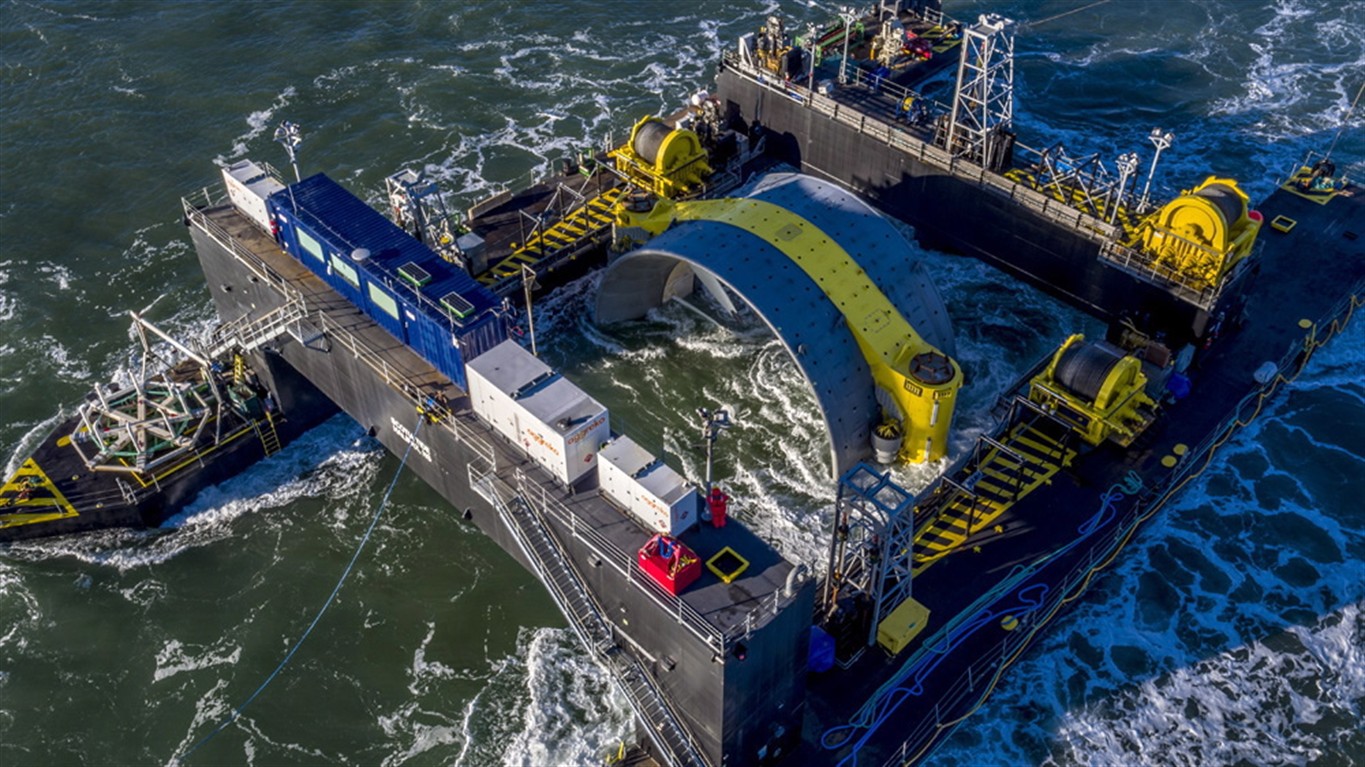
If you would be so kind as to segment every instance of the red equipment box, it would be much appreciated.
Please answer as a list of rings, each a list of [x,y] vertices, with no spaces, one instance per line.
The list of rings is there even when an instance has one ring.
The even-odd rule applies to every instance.
[[[672,595],[679,594],[699,578],[702,568],[699,558],[692,550],[680,541],[667,535],[655,534],[639,551],[638,558],[641,569],[657,583]]]

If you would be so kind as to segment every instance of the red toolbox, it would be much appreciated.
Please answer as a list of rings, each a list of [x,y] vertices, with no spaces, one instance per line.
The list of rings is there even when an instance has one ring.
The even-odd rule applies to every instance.
[[[676,595],[684,590],[699,578],[702,568],[699,557],[688,547],[679,540],[663,534],[655,534],[639,551],[638,558],[641,568],[647,575],[671,594]]]

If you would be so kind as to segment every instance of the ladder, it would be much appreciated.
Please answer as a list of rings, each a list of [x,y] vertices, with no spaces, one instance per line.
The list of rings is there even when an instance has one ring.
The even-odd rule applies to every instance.
[[[263,426],[260,421],[253,422],[254,429],[262,444],[265,456],[269,457],[279,452],[282,448],[273,417],[268,410],[265,414],[265,422]]]
[[[566,556],[553,533],[533,506],[519,495],[505,502],[494,488],[478,488],[485,497],[490,499],[539,579],[543,582],[578,637],[622,688],[664,763],[673,767],[708,764],[691,741],[653,678],[634,656],[621,650],[600,607],[588,592],[576,570]]]

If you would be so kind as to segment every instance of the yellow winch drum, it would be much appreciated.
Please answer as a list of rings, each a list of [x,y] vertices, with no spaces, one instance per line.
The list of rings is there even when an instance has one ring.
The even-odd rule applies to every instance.
[[[632,148],[637,157],[650,165],[656,165],[664,142],[674,130],[659,120],[646,120],[638,125],[632,139]]]
[[[1059,355],[1053,375],[1055,382],[1071,393],[1088,402],[1094,403],[1099,397],[1101,391],[1111,372],[1123,357],[1115,351],[1105,346],[1085,343],[1077,343],[1064,348]]]
[[[1153,256],[1158,264],[1180,275],[1193,287],[1201,288],[1218,284],[1238,261],[1250,254],[1261,224],[1260,217],[1250,215],[1248,197],[1235,180],[1210,176],[1198,186],[1181,194],[1143,221],[1138,234],[1143,249]]]
[[[615,162],[616,169],[636,186],[660,197],[674,199],[693,192],[713,171],[707,163],[708,154],[697,134],[691,130],[672,127],[657,117],[644,117],[636,123],[627,142],[609,153]]]
[[[1126,446],[1152,421],[1155,402],[1145,393],[1147,379],[1137,357],[1107,343],[1088,343],[1080,333],[1068,338],[1054,355],[1051,363],[1031,381],[1029,399],[1040,404],[1061,421],[1069,425],[1087,444],[1098,445],[1109,438]]]

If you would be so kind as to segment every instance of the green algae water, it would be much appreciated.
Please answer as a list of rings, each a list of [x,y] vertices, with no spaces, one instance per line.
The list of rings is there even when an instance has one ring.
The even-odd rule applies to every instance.
[[[820,21],[835,10],[797,2],[603,2],[1,3],[0,23],[0,458],[6,475],[72,402],[134,362],[126,311],[140,310],[174,333],[198,334],[214,319],[180,215],[179,198],[217,180],[217,165],[246,157],[285,165],[272,131],[285,118],[304,126],[303,172],[323,171],[377,204],[387,175],[406,166],[427,170],[461,207],[612,136],[621,139],[638,116],[670,109],[709,80],[717,52],[779,10],[795,22]],[[1365,326],[1357,319],[1139,538],[1005,678],[989,702],[930,756],[929,764],[1365,764],[1365,503]],[[21,544],[0,552],[0,762],[6,765],[167,764],[210,732],[263,681],[301,634],[343,570],[399,464],[343,415],[235,479],[208,491],[166,528]],[[582,654],[542,587],[420,482],[405,473],[350,582],[290,665],[235,723],[185,760],[187,764],[575,765],[596,763],[633,730],[626,702]],[[1019,31],[1016,121],[1025,144],[1064,143],[1072,154],[1150,152],[1144,136],[1156,125],[1178,134],[1156,175],[1167,191],[1217,172],[1240,178],[1258,199],[1309,149],[1325,149],[1365,72],[1365,15],[1360,4],[1316,0],[1108,3]],[[540,305],[536,321],[545,355],[611,408],[613,417],[698,477],[689,415],[698,404],[729,406],[737,416],[717,466],[741,516],[791,556],[819,567],[833,494],[816,403],[759,322],[722,327],[678,306],[630,327],[598,328],[587,319],[595,282],[589,276]],[[967,379],[955,445],[960,451],[987,425],[994,392],[1087,319],[969,259],[923,251],[953,316]],[[992,9],[1022,20],[1054,17],[1084,3],[948,3],[959,19]],[[1364,179],[1365,137],[1359,113],[1337,147],[1339,166]]]

